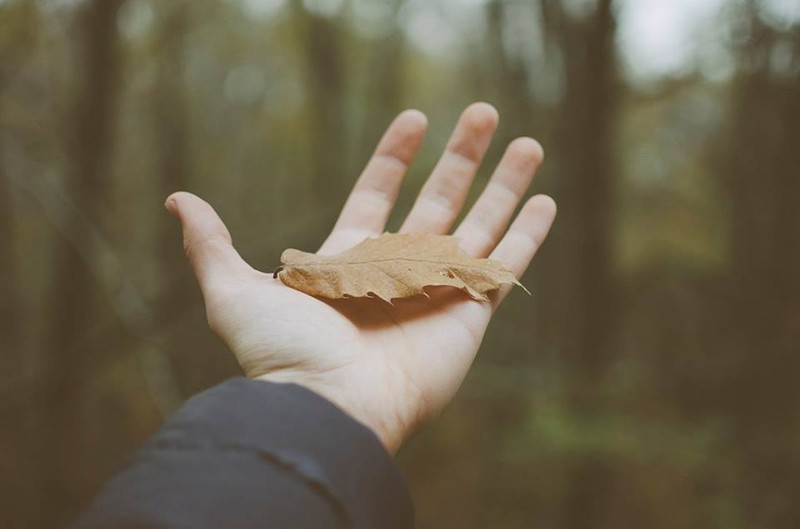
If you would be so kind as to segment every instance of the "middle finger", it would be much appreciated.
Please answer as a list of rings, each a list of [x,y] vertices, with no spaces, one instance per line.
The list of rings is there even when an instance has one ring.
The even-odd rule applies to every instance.
[[[422,232],[443,234],[449,231],[462,208],[476,172],[487,150],[498,123],[498,112],[488,103],[476,103],[469,106],[462,114],[447,145],[446,150],[422,189],[411,211],[402,226],[399,232]]]

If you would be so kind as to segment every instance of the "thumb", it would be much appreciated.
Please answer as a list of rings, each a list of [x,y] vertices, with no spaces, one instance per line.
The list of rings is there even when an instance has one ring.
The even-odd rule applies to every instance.
[[[180,220],[183,232],[184,249],[203,291],[207,293],[213,282],[246,271],[249,267],[234,249],[229,231],[214,209],[206,202],[193,194],[185,192],[178,192],[169,196],[165,203],[166,209]]]

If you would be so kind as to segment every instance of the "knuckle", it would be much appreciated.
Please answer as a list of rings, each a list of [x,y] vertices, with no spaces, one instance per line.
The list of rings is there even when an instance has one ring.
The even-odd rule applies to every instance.
[[[184,239],[184,250],[187,256],[191,261],[198,257],[201,253],[205,253],[221,245],[230,245],[231,241],[229,237],[223,234],[216,234],[193,240],[195,239]]]

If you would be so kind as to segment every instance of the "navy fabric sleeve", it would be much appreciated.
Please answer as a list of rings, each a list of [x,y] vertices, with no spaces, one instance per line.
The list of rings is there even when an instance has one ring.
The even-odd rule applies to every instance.
[[[235,378],[190,399],[105,487],[81,519],[75,529],[186,529],[355,528],[410,529],[413,525],[412,505],[405,483],[387,452],[371,431],[316,394],[298,385],[272,383]]]

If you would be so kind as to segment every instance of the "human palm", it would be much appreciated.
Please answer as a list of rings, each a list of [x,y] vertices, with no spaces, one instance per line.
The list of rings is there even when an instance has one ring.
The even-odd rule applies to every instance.
[[[285,286],[271,274],[253,270],[234,250],[226,227],[208,204],[188,193],[176,193],[167,200],[167,208],[180,218],[184,231],[184,244],[203,291],[210,326],[232,350],[248,376],[271,381],[297,383],[319,393],[375,431],[389,451],[395,451],[410,432],[437,414],[453,397],[471,365],[494,309],[509,290],[506,286],[493,294],[491,303],[474,301],[456,289],[445,287],[427,288],[427,295],[397,300],[391,305],[377,299],[320,300]],[[455,232],[464,251],[476,257],[489,257],[505,263],[520,277],[544,239],[556,214],[551,198],[539,194],[528,200],[509,229],[505,231],[542,158],[541,146],[527,137],[512,141],[485,190]],[[421,144],[427,121],[418,111],[405,111],[391,124],[352,192],[334,228],[318,253],[333,254],[346,250],[367,237],[382,234],[408,165]],[[464,111],[441,159],[427,181],[400,232],[448,233],[464,204],[469,187],[497,126],[497,113],[491,106],[478,102]]]

